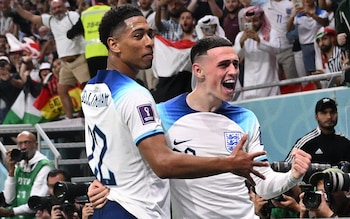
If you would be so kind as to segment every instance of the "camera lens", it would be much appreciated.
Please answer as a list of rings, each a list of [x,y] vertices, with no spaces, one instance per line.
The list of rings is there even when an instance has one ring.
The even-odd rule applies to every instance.
[[[306,208],[311,209],[317,209],[321,202],[321,194],[316,193],[312,191],[307,191],[309,192],[305,192],[304,195],[303,202]]]
[[[343,173],[328,172],[326,174],[325,172],[324,179],[325,190],[326,192],[345,191],[350,191],[350,177],[348,173],[342,174]]]

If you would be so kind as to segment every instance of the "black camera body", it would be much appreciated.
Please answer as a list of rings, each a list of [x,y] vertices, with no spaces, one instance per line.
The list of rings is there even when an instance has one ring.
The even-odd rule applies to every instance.
[[[54,195],[52,196],[41,197],[37,196],[31,196],[28,201],[29,208],[35,211],[40,210],[47,209],[50,213],[53,205],[59,205],[59,209],[60,209],[68,215],[72,215],[76,210],[75,203],[87,203],[89,202],[87,194],[88,189],[89,185],[81,183],[82,184],[76,184],[68,182],[57,182],[54,186]]]
[[[13,160],[17,162],[18,162],[27,158],[27,152],[25,150],[13,149],[12,150],[10,154],[11,160]]]
[[[88,184],[80,183],[61,182],[57,182],[54,186],[54,195],[57,199],[62,201],[65,200],[72,200],[80,196],[86,196],[87,194],[89,185]]]
[[[322,194],[318,193],[321,191],[308,191],[304,193],[304,195],[303,202],[306,208],[311,209],[309,210],[317,209],[321,203],[321,196]]]
[[[28,200],[28,204],[29,208],[35,211],[39,210],[43,210],[45,209],[49,210],[55,205],[60,205],[61,203],[53,196],[47,196],[43,197],[37,196],[31,196]]]
[[[303,205],[304,203],[305,207],[311,210],[313,209],[317,209],[321,203],[321,198],[322,192],[321,195],[319,191],[314,191],[314,186],[310,184],[300,184],[299,186],[301,190],[301,192],[304,192]]]

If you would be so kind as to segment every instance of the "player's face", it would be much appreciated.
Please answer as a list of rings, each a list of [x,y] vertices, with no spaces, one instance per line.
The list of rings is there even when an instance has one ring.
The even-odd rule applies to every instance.
[[[141,69],[146,69],[151,67],[153,58],[153,49],[154,43],[153,39],[154,35],[154,31],[150,27],[146,20],[143,16],[139,16],[135,17],[132,17],[125,20],[126,25],[125,29],[119,38],[115,38],[118,42],[115,44],[117,48],[120,58],[125,64],[129,68],[137,72]],[[113,38],[109,39],[113,41]]]
[[[328,108],[323,111],[319,112],[317,112],[316,117],[316,119],[320,128],[332,130],[336,125],[337,123],[338,114],[337,111],[336,111],[331,108]]]
[[[232,98],[238,78],[239,69],[238,68],[238,57],[235,52],[233,47],[219,47],[208,50],[208,55],[204,55],[203,59],[202,59],[200,68],[203,73],[204,84],[206,92],[211,96],[215,97],[214,98],[226,101],[230,101]]]

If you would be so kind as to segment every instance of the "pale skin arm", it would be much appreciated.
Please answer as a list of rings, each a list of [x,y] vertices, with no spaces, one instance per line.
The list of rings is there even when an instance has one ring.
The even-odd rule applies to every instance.
[[[300,149],[294,148],[292,151],[293,161],[291,171],[292,169],[292,176],[296,179],[298,179],[304,176],[304,175],[307,171],[311,162],[311,155],[307,153]]]
[[[35,15],[28,11],[22,8],[20,4],[16,1],[13,1],[13,6],[16,10],[19,15],[25,19],[30,21],[35,24],[42,25],[43,25],[42,20],[40,15]]]
[[[211,11],[213,15],[219,17],[217,18],[221,18],[223,16],[223,12],[222,9],[220,9],[215,0],[208,0],[208,3]]]

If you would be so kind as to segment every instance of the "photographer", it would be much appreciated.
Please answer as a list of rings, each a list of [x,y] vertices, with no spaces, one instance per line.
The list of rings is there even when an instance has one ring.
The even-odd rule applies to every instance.
[[[35,136],[32,132],[24,131],[17,135],[17,144],[19,150],[15,149],[7,151],[6,155],[8,172],[8,176],[5,182],[4,191],[5,202],[12,206],[9,208],[0,208],[0,216],[16,218],[15,216],[21,215],[21,218],[34,218],[34,211],[29,208],[27,202],[31,195],[44,196],[48,195],[49,191],[46,181],[46,177],[51,168],[51,164],[47,157],[40,153],[37,149],[38,144]]]
[[[344,174],[344,172],[337,168],[329,168],[323,171],[315,173],[311,176],[309,181],[311,185],[315,187],[316,191],[306,192],[300,193],[300,215],[303,217],[310,217],[306,214],[308,214],[313,217],[322,218],[346,217],[350,216],[350,201],[344,191],[327,191],[325,187],[324,176],[329,173]],[[333,178],[338,180],[338,176]]]
[[[48,173],[47,178],[47,183],[49,190],[49,197],[52,197],[54,194],[54,186],[57,182],[62,181],[70,182],[71,181],[71,177],[66,171],[59,169],[53,169]],[[37,211],[36,212],[35,217],[36,215],[36,219],[51,219],[51,207],[42,206],[40,209],[33,209]],[[50,203],[45,204],[48,206],[49,204]],[[28,199],[31,200],[31,199],[32,198]]]

